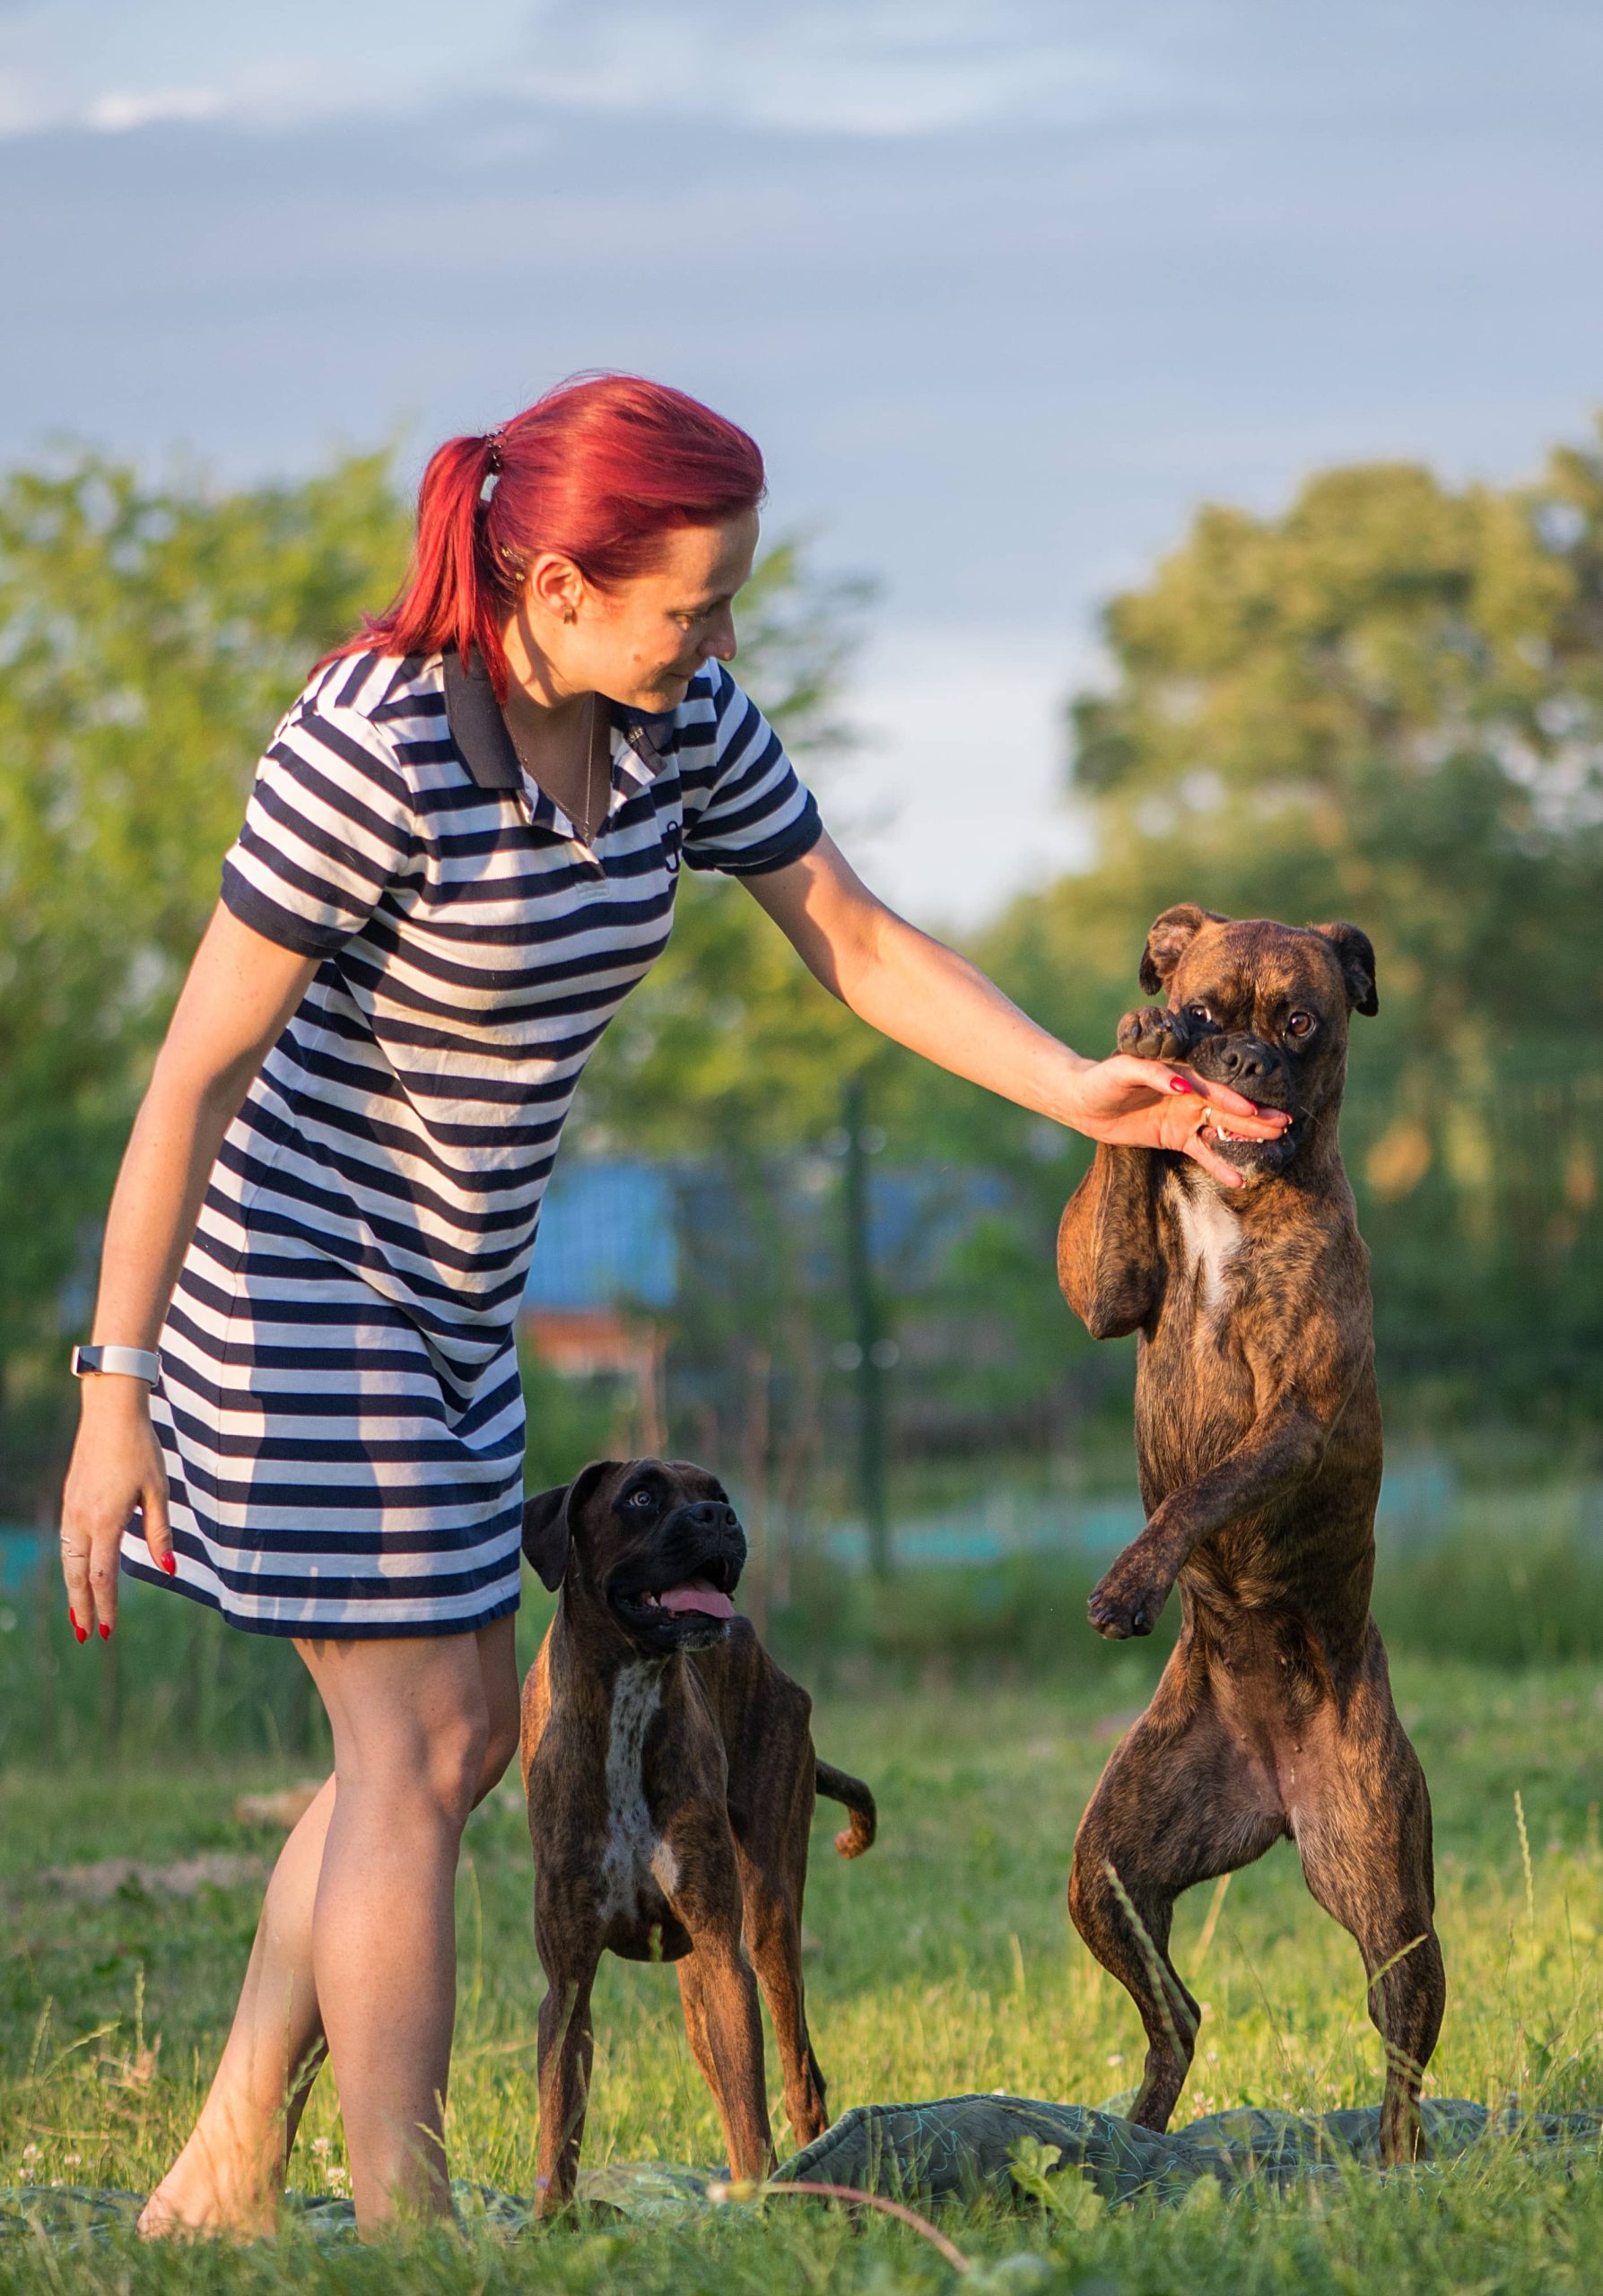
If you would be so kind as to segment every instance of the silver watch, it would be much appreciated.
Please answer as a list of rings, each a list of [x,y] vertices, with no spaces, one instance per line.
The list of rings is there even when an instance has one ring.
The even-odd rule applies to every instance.
[[[71,1369],[77,1378],[105,1373],[135,1377],[153,1387],[159,1378],[160,1367],[158,1355],[152,1351],[113,1344],[108,1345],[74,1346],[71,1360]]]

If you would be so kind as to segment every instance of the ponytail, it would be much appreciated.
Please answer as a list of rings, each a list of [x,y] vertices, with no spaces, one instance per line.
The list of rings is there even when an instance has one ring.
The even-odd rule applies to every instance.
[[[762,456],[748,434],[684,393],[634,377],[601,375],[562,384],[494,432],[451,439],[431,456],[420,489],[412,569],[395,602],[327,658],[369,650],[404,656],[456,649],[466,667],[476,650],[499,700],[505,700],[509,674],[501,634],[533,560],[543,549],[562,552],[598,587],[612,587],[650,569],[666,531],[716,524],[757,507],[765,487]]]

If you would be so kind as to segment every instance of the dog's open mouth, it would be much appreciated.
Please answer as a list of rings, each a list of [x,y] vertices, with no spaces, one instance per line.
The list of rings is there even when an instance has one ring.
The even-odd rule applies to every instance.
[[[1283,1170],[1296,1154],[1301,1137],[1298,1121],[1294,1119],[1284,1133],[1274,1138],[1250,1136],[1233,1131],[1215,1117],[1205,1134],[1206,1140],[1225,1161],[1240,1167],[1253,1167],[1274,1172]]]
[[[644,1632],[661,1644],[719,1639],[736,1614],[733,1596],[740,1578],[741,1560],[727,1552],[710,1556],[662,1558],[668,1570],[675,1572],[665,1584],[641,1586],[614,1583],[609,1590],[611,1604],[621,1621],[637,1634]]]
[[[734,1615],[734,1606],[729,1595],[712,1584],[709,1578],[697,1576],[657,1592],[643,1590],[638,1598],[642,1606],[674,1613],[693,1613],[725,1620]]]

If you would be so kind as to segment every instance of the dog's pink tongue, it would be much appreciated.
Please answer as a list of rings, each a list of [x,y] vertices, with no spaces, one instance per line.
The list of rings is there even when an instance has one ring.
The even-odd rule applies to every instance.
[[[703,1578],[695,1578],[663,1591],[658,1598],[662,1608],[672,1611],[701,1613],[719,1618],[728,1618],[734,1616],[734,1606],[729,1597]]]

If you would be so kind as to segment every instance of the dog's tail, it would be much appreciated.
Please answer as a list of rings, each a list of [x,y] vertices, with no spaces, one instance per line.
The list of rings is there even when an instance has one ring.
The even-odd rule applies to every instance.
[[[877,1815],[874,1796],[865,1782],[820,1760],[815,1760],[815,1782],[818,1794],[845,1805],[850,1814],[850,1824],[835,1836],[835,1846],[841,1857],[855,1858],[871,1847],[876,1839]]]

